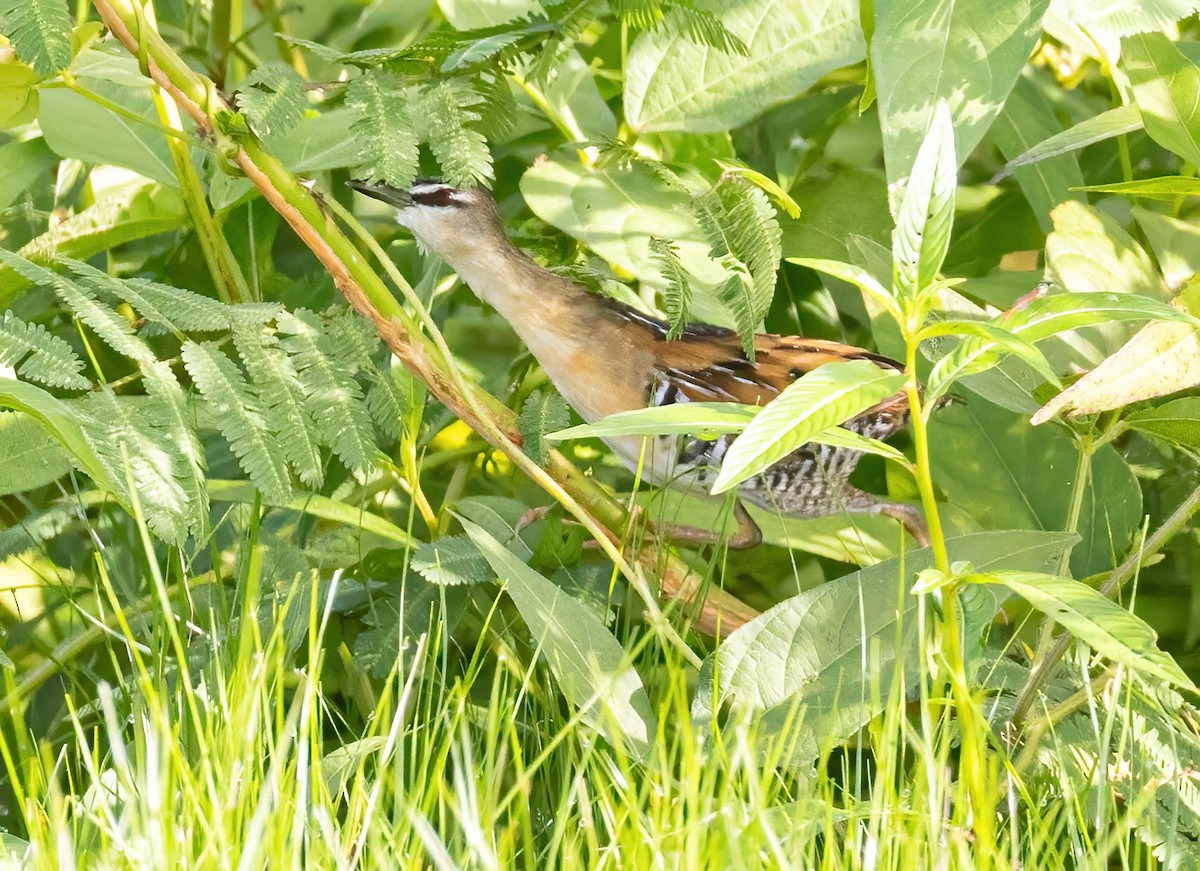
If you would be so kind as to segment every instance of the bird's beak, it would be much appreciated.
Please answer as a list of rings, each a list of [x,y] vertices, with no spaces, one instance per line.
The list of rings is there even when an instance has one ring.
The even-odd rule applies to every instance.
[[[398,208],[404,208],[412,204],[412,200],[409,191],[395,188],[381,182],[374,183],[366,181],[353,179],[346,182],[347,186],[365,195],[379,200]]]

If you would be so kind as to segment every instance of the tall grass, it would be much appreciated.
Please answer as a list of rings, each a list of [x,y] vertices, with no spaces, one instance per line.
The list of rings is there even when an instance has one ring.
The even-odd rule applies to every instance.
[[[899,674],[883,714],[849,747],[829,747],[817,763],[793,755],[786,728],[767,737],[734,713],[710,723],[692,717],[690,671],[667,646],[644,645],[638,657],[660,724],[644,759],[604,740],[567,707],[550,674],[496,599],[474,639],[450,634],[438,623],[417,639],[395,640],[400,654],[386,681],[371,681],[340,637],[332,604],[350,579],[298,586],[273,609],[255,589],[288,580],[266,576],[253,541],[244,544],[240,586],[230,615],[201,605],[182,617],[184,596],[162,596],[158,614],[126,613],[107,584],[111,626],[101,648],[122,676],[119,685],[101,682],[89,697],[85,680],[64,663],[66,713],[59,733],[36,734],[25,721],[23,704],[10,705],[0,729],[0,750],[25,836],[5,842],[28,869],[105,868],[828,868],[1144,867],[1150,857],[1128,849],[1128,818],[1105,789],[1077,795],[1071,777],[1038,774],[1069,768],[1064,758],[1022,779],[1001,746],[990,755],[998,765],[976,774],[995,805],[975,806],[958,771],[959,721],[943,718],[945,699],[931,697],[928,674],[906,688]],[[1119,760],[1128,712],[1093,700],[1099,760]],[[975,823],[984,815],[994,824],[995,841],[979,842]],[[1043,757],[1059,752],[1052,736],[1043,745]],[[631,648],[642,626],[626,630]],[[781,712],[796,724],[803,710]]]

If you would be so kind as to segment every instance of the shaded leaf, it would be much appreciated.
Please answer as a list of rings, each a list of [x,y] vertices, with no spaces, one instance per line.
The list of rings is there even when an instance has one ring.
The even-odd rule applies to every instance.
[[[1157,647],[1156,634],[1143,620],[1090,587],[1075,580],[1046,573],[1007,570],[983,573],[968,577],[974,583],[1002,583],[1105,657],[1154,679],[1164,681],[1171,685],[1194,690],[1195,686],[1170,656]]]
[[[627,743],[638,756],[645,755],[656,732],[652,709],[641,680],[618,641],[590,609],[581,606],[561,589],[522,562],[481,527],[464,519],[462,523],[469,537],[502,581],[529,628],[535,647],[545,658],[569,704],[580,712],[583,719],[616,743]]]

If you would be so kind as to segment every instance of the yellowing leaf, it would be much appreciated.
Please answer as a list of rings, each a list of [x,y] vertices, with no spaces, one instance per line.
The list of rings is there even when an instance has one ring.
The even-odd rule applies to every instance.
[[[1063,410],[1074,416],[1118,408],[1133,402],[1165,395],[1200,384],[1200,334],[1195,326],[1185,323],[1152,322],[1139,331],[1127,344],[1044,406],[1032,417],[1031,422],[1037,426]]]

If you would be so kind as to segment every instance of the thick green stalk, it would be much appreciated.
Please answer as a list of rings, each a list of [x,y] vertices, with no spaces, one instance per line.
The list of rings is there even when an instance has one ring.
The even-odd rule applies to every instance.
[[[952,580],[941,587],[941,642],[945,673],[941,685],[953,700],[961,738],[960,779],[966,782],[969,798],[970,821],[979,844],[994,844],[994,819],[990,811],[994,803],[988,780],[988,727],[977,706],[970,690],[963,645],[963,628],[960,618],[960,582]],[[912,329],[906,336],[906,369],[909,379],[905,388],[912,418],[917,480],[930,537],[935,567],[947,576],[951,574],[951,566],[933,485],[927,427],[928,411],[924,406],[917,374],[918,329]]]

